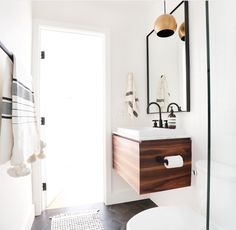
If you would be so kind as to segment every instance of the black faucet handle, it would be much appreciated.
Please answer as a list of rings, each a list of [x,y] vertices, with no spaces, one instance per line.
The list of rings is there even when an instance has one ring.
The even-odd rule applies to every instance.
[[[156,128],[158,127],[157,122],[160,120],[151,120],[155,123],[153,123],[153,127]]]
[[[163,119],[159,120],[159,128],[163,128],[163,120],[161,120]]]
[[[164,128],[168,128],[168,120],[164,120]]]

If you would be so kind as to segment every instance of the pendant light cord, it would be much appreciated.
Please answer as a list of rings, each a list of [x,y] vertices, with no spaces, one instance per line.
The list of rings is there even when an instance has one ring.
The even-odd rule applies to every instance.
[[[164,14],[166,14],[166,1],[164,0]]]

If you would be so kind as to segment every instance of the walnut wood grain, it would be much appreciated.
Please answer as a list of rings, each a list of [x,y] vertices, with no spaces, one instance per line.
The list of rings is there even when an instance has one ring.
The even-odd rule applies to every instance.
[[[144,194],[189,186],[191,185],[191,139],[189,138],[174,139],[145,141],[139,142],[127,139],[117,135],[113,135],[113,167],[121,177],[127,181],[135,190],[138,194]],[[156,161],[156,157],[174,156],[179,155],[183,156],[184,163],[183,167],[168,169],[163,164]]]
[[[136,192],[139,193],[140,185],[140,174],[139,153],[139,142],[137,142],[127,139],[123,138],[119,136],[113,135],[112,142],[113,140],[113,167],[117,172],[127,183],[131,185]]]
[[[140,194],[168,190],[182,187],[191,186],[191,141],[188,137],[183,139],[175,139],[163,140],[145,141],[141,142],[140,147]],[[176,156],[174,155],[180,155],[183,157],[184,163],[183,167],[167,169],[164,164],[156,161],[156,157]]]

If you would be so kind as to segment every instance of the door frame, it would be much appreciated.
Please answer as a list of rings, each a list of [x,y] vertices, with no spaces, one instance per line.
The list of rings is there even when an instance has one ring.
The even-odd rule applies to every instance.
[[[45,28],[62,31],[73,31],[102,34],[104,37],[105,45],[104,43],[105,52],[104,63],[105,67],[104,72],[104,97],[104,106],[103,111],[104,115],[104,133],[103,137],[104,141],[103,146],[104,146],[103,155],[103,164],[104,168],[103,173],[103,192],[104,196],[103,200],[105,204],[109,204],[111,202],[112,170],[112,166],[111,123],[111,84],[110,55],[110,32],[108,29],[100,28],[94,28],[65,23],[57,22],[53,21],[33,20],[33,24],[32,55],[32,72],[33,80],[35,95],[35,102],[37,113],[37,118],[40,123],[40,69],[41,39],[41,30]],[[41,214],[44,209],[46,209],[45,200],[42,189],[43,177],[43,161],[38,161],[32,165],[32,192],[33,202],[35,206],[35,212],[36,216]]]

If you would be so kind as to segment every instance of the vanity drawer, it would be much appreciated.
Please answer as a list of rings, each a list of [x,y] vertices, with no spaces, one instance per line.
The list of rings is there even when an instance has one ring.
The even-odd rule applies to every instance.
[[[184,187],[191,185],[191,138],[171,139],[162,140],[140,141],[131,140],[114,134],[112,138],[113,142],[113,167],[120,176],[139,194],[144,194],[161,191]],[[157,162],[157,157],[162,157],[175,156],[177,155],[181,155],[184,162],[183,167],[175,168],[166,168],[164,163]]]
[[[184,138],[182,139],[154,140],[152,141],[144,141],[140,143],[140,194],[161,191],[183,187],[191,185],[191,138]],[[162,158],[170,156],[175,156],[180,155],[183,159],[183,167],[177,168],[166,168],[164,163],[157,162],[157,156]]]

